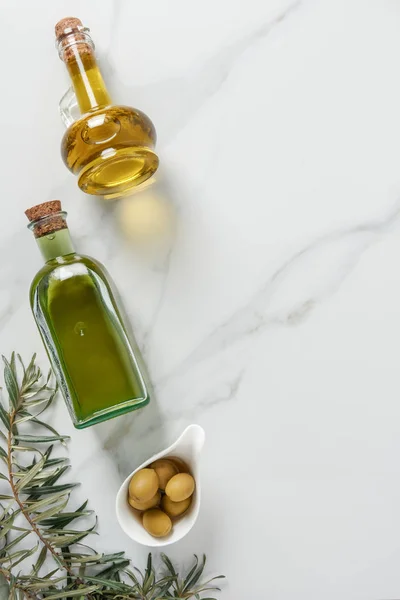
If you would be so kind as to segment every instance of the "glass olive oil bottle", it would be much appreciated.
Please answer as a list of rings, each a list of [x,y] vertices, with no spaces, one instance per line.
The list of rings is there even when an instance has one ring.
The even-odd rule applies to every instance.
[[[30,296],[32,311],[72,419],[76,428],[83,428],[144,406],[149,402],[149,395],[143,372],[140,353],[132,340],[128,338],[127,332],[109,276],[101,265],[93,259],[76,253],[73,246],[66,221],[66,213],[62,211],[60,201],[50,201],[27,210],[26,214],[30,222],[29,227],[33,232],[46,264],[32,281]]]
[[[61,154],[66,165],[78,178],[78,185],[84,192],[110,199],[126,195],[135,187],[150,178],[158,168],[159,161],[154,149],[156,141],[156,131],[151,121],[143,112],[130,107],[113,104],[97,63],[92,39],[80,20],[74,17],[67,17],[58,22],[55,28],[57,45],[60,57],[66,65],[81,114],[80,118],[74,122],[72,116],[63,119],[68,126],[61,144]]]

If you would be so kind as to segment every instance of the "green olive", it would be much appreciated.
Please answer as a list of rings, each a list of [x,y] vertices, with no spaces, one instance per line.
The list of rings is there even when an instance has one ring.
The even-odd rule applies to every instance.
[[[129,484],[129,496],[133,499],[140,502],[146,502],[155,496],[158,490],[159,484],[158,477],[155,471],[149,468],[144,468],[134,474]]]
[[[186,512],[189,507],[191,503],[191,497],[179,502],[174,502],[165,494],[162,499],[161,506],[162,508],[169,517],[174,518],[178,517],[182,515]]]
[[[180,458],[179,457],[171,456],[173,457],[168,457],[168,460],[174,464],[177,468],[178,472],[188,473],[189,469],[185,462]]]
[[[179,502],[185,500],[190,497],[193,493],[195,488],[195,482],[193,478],[190,474],[186,473],[179,473],[170,479],[166,487],[165,492],[168,497],[174,502]]]
[[[161,494],[158,490],[154,497],[147,501],[143,502],[141,502],[137,501],[130,497],[128,497],[128,501],[131,507],[135,509],[140,511],[144,511],[154,507],[158,506],[161,500]]]
[[[174,463],[166,459],[160,459],[151,464],[151,468],[155,470],[157,474],[159,481],[159,486],[161,490],[165,490],[166,485],[171,478],[179,472],[177,467],[174,464]]]
[[[162,537],[166,536],[170,532],[172,527],[172,523],[170,517],[165,513],[159,509],[154,508],[147,511],[143,514],[143,518],[142,522],[144,527],[149,534],[155,537]]]

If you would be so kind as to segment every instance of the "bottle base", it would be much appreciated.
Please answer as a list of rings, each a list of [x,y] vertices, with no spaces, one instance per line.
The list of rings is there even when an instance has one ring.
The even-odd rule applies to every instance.
[[[81,420],[74,418],[73,423],[76,429],[84,429],[91,426],[122,415],[132,411],[134,411],[144,407],[148,404],[151,398],[147,397],[127,402],[95,413],[89,417]]]
[[[159,164],[159,160],[156,154],[148,148],[142,147],[132,147],[130,148],[110,149],[102,156],[97,158],[86,166],[81,172],[79,176],[78,185],[85,193],[100,196],[106,199],[113,199],[125,196],[133,189],[153,176],[157,169]]]

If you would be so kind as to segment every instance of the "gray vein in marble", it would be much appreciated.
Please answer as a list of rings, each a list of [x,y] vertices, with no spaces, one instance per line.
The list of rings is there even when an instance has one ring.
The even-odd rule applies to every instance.
[[[146,86],[129,86],[118,80],[118,84],[121,88],[121,97],[141,97],[144,104],[149,106],[154,103],[155,115],[160,107],[159,98],[164,98],[161,108],[166,111],[164,115],[159,114],[158,121],[161,125],[165,122],[164,140],[167,141],[178,133],[209,98],[216,94],[227,79],[235,65],[236,60],[249,48],[262,39],[269,35],[274,28],[281,23],[296,9],[300,6],[301,2],[297,0],[290,4],[274,18],[214,55],[193,73],[186,77],[172,78]],[[110,48],[105,57],[106,64],[117,80],[114,67],[110,61],[110,57],[114,41],[118,31],[118,23],[122,16],[122,3],[115,1],[113,7],[110,22]],[[23,302],[19,302],[10,304],[0,315],[0,326],[18,310]],[[160,299],[155,310],[156,316],[161,308],[166,286],[166,276],[161,286]],[[13,298],[17,293],[18,283],[8,281],[8,287]],[[104,207],[98,212],[97,223],[108,217],[108,211]],[[74,237],[84,243],[88,234],[78,232]],[[107,255],[110,259],[114,253],[111,244],[107,244]],[[6,246],[6,242],[0,249],[1,252]],[[175,107],[175,115],[170,111]],[[167,259],[166,266],[171,261]]]
[[[269,325],[292,326],[300,323],[322,302],[337,292],[344,281],[354,269],[366,249],[398,222],[400,215],[400,201],[384,219],[372,221],[343,230],[332,232],[313,241],[295,253],[277,269],[264,285],[257,291],[246,305],[239,309],[224,322],[219,325],[178,365],[156,382],[156,390],[172,378],[178,377],[183,372],[233,345],[261,332]],[[306,290],[297,290],[299,275],[306,281]],[[335,266],[329,268],[333,261]],[[308,283],[307,276],[312,278]]]
[[[112,18],[112,30],[110,38],[110,48],[102,59],[105,69],[118,96],[127,102],[130,98],[141,105],[137,108],[142,108],[155,120],[160,141],[165,144],[169,142],[184,128],[190,120],[210,98],[217,94],[229,77],[236,64],[237,60],[251,47],[268,36],[294,12],[301,4],[301,0],[297,0],[290,4],[274,18],[268,21],[235,42],[223,48],[213,55],[201,65],[190,69],[189,74],[179,77],[173,77],[143,86],[132,85],[122,82],[112,61],[112,48],[114,36],[118,30],[118,21],[122,16],[121,5],[117,5]],[[159,98],[163,98],[163,102],[159,103]]]
[[[234,397],[238,392],[244,371],[229,384],[229,393],[215,396],[210,392],[205,399],[197,401],[192,394],[190,406],[180,403],[174,408],[176,393],[183,379],[187,377],[193,389],[193,372],[221,352],[262,332],[269,326],[295,326],[304,321],[317,306],[334,294],[356,266],[365,250],[377,241],[400,220],[400,201],[385,218],[330,233],[311,242],[296,252],[277,269],[264,285],[256,292],[247,305],[238,310],[228,319],[213,330],[197,347],[193,352],[168,374],[156,381],[155,389],[163,393],[163,412],[150,415],[143,413],[133,421],[127,421],[122,434],[120,429],[108,431],[104,443],[104,448],[118,455],[120,446],[128,436],[144,440],[151,435],[160,432],[163,424],[181,417],[189,419],[202,412]],[[299,280],[305,287],[298,289]],[[213,386],[218,381],[213,377]]]
[[[232,400],[236,397],[241,385],[245,373],[245,369],[243,369],[230,381],[224,383],[228,388],[227,394],[217,395],[215,396],[209,393],[208,393],[206,397],[199,401],[194,405],[187,407],[180,405],[178,409],[169,408],[167,414],[163,415],[162,420],[151,424],[147,429],[137,432],[137,436],[139,439],[143,436],[144,437],[156,430],[161,426],[170,421],[183,417],[189,420],[204,412],[221,404]]]
[[[123,447],[124,443],[130,439],[135,439],[135,443],[146,441],[149,437],[155,434],[159,435],[162,429],[169,423],[183,418],[188,422],[192,421],[204,412],[231,401],[236,398],[246,371],[243,369],[231,379],[223,384],[227,388],[226,393],[213,394],[209,393],[194,404],[187,406],[180,404],[176,406],[175,402],[169,403],[167,407],[165,405],[163,413],[157,413],[149,418],[145,411],[137,415],[137,418],[133,420],[126,419],[124,424],[118,424],[105,438],[103,444],[103,449],[117,456],[117,466],[124,471],[124,451]],[[132,465],[130,458],[127,465],[131,471]]]
[[[150,337],[153,329],[156,325],[162,308],[167,289],[168,279],[170,271],[172,253],[173,249],[171,248],[165,258],[163,266],[161,270],[162,278],[160,285],[160,292],[151,318],[150,318],[148,326],[143,333],[141,347],[144,358],[146,357],[148,349]]]

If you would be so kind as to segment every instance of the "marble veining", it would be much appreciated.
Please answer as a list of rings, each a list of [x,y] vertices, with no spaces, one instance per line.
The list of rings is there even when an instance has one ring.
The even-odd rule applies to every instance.
[[[1,6],[4,42],[15,48],[4,66],[4,77],[25,69],[2,93],[2,182],[3,212],[0,221],[0,351],[7,356],[14,348],[27,359],[34,351],[45,368],[47,361],[29,309],[28,285],[42,262],[22,212],[34,203],[61,198],[77,248],[105,263],[115,280],[147,364],[154,390],[152,403],[144,410],[81,432],[74,431],[61,399],[53,411],[54,426],[71,436],[72,477],[83,482],[76,496],[89,497],[100,523],[99,549],[126,550],[139,565],[148,551],[134,544],[117,528],[113,500],[123,478],[148,457],[173,441],[190,422],[199,422],[206,432],[203,466],[203,503],[197,526],[170,551],[177,561],[187,561],[191,552],[207,553],[211,571],[224,572],[229,580],[221,598],[292,600],[399,598],[398,498],[400,494],[400,385],[398,379],[400,187],[398,160],[400,88],[396,75],[400,53],[400,7],[389,0],[367,3],[360,0],[237,0],[196,4],[179,1],[143,3],[124,0],[62,0],[53,4],[38,0],[33,5],[19,1]],[[116,101],[142,108],[156,123],[161,167],[155,184],[126,200],[105,204],[82,194],[61,160],[58,149],[63,131],[57,105],[69,82],[52,43],[54,22],[73,13],[91,27],[106,79]]]

